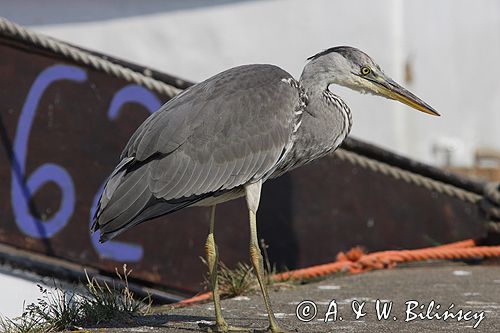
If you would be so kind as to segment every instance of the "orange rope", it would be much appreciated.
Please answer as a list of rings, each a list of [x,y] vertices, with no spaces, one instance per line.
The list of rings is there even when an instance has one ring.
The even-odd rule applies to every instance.
[[[370,254],[365,254],[361,248],[355,247],[346,253],[342,252],[338,254],[335,262],[290,271],[273,275],[272,279],[279,281],[306,279],[315,278],[332,274],[338,272],[360,273],[376,269],[392,268],[399,263],[430,260],[485,258],[500,257],[500,246],[476,246],[475,240],[466,240],[434,247],[412,250],[399,250],[375,252]],[[191,304],[206,300],[211,298],[212,292],[207,292],[181,301],[175,304],[181,306]]]

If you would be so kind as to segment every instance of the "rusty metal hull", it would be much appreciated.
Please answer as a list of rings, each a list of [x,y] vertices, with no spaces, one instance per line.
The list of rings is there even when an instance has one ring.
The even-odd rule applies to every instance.
[[[49,52],[4,36],[0,38],[0,130],[1,134],[0,165],[1,190],[0,195],[0,243],[95,268],[111,274],[125,262],[133,269],[132,278],[148,285],[189,294],[200,289],[205,269],[200,259],[208,228],[208,211],[204,208],[190,208],[143,224],[102,246],[89,231],[91,211],[105,178],[114,168],[122,148],[138,125],[168,98],[134,84],[67,60]],[[414,248],[478,236],[483,233],[482,218],[476,206],[348,163],[329,156],[265,184],[258,218],[260,235],[269,245],[269,257],[280,267],[296,268],[334,260],[337,252],[358,245],[370,250]],[[229,266],[248,259],[248,224],[244,201],[240,199],[218,206],[216,236],[222,260]]]

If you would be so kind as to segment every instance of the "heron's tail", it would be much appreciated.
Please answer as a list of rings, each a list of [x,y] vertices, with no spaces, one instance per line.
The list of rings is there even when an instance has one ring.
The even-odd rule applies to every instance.
[[[100,242],[104,242],[110,239],[132,227],[142,222],[180,209],[190,205],[196,201],[190,200],[181,200],[172,202],[157,198],[153,195],[148,187],[147,174],[148,176],[148,165],[138,166],[132,165],[134,158],[125,158],[120,162],[111,175],[105,185],[97,206],[92,227],[92,231],[100,230]]]

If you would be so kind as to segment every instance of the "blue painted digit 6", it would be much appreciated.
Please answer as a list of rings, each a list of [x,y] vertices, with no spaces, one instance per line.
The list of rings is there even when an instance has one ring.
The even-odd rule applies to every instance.
[[[113,98],[108,111],[108,117],[111,121],[116,119],[122,106],[127,103],[137,103],[142,105],[147,108],[150,113],[154,112],[162,105],[157,97],[147,89],[141,86],[132,84],[126,86],[118,91]],[[99,237],[97,233],[91,234],[92,244],[101,257],[109,258],[114,260],[121,261],[136,262],[141,260],[143,256],[143,250],[142,246],[118,241],[109,241],[101,245],[98,241]],[[94,198],[90,214],[90,224],[91,226],[96,207],[104,186],[103,183]]]
[[[81,82],[86,81],[86,72],[77,67],[64,65],[54,65],[41,72],[35,80],[31,87],[19,118],[14,141],[14,161],[12,171],[12,185],[11,189],[12,205],[16,223],[22,232],[29,236],[37,238],[46,238],[50,237],[62,229],[68,222],[74,210],[75,198],[74,186],[71,178],[67,171],[58,165],[51,163],[45,163],[34,171],[24,183],[25,176],[28,142],[30,132],[39,102],[45,91],[52,83],[61,80],[67,80]],[[50,219],[43,221],[31,214],[29,207],[29,201],[33,195],[46,182],[55,182],[62,191],[62,201],[59,209]]]

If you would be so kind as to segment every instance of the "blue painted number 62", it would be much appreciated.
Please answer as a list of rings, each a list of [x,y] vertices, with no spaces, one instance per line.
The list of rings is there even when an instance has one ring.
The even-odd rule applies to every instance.
[[[57,81],[66,80],[77,82],[84,82],[87,78],[86,72],[79,67],[64,65],[54,65],[41,72],[35,80],[31,87],[21,113],[14,139],[14,161],[12,171],[12,185],[11,190],[12,206],[16,223],[22,232],[31,237],[44,239],[49,238],[64,228],[69,221],[73,213],[75,204],[75,188],[71,177],[65,169],[58,165],[51,163],[46,163],[36,169],[25,181],[26,164],[29,136],[38,105],[44,93],[51,84]],[[29,202],[35,192],[47,182],[53,182],[58,185],[62,192],[62,201],[58,210],[50,219],[43,221],[30,213]],[[158,109],[161,104],[157,97],[148,90],[138,85],[128,85],[117,92],[114,96],[108,112],[108,118],[114,121],[122,105],[131,102],[139,103],[148,109],[151,113]],[[138,261],[142,259],[143,253],[142,247],[138,245],[115,241],[102,244],[97,243],[97,235],[91,235],[92,243],[100,256],[119,261]],[[102,186],[93,200],[90,217],[92,217]]]

